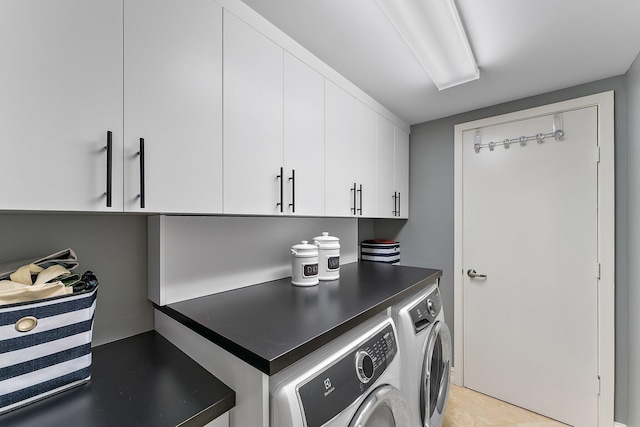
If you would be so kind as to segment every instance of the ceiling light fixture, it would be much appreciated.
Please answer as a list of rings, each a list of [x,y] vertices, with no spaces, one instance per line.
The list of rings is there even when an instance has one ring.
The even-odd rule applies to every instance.
[[[479,70],[476,63],[458,13],[453,0],[377,0],[379,4],[431,78],[439,90],[450,88],[479,78]]]

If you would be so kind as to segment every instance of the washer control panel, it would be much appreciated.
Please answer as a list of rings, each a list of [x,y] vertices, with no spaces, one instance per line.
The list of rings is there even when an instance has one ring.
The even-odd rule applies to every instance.
[[[433,323],[440,312],[442,307],[442,302],[440,296],[439,288],[436,287],[434,290],[422,299],[414,306],[409,311],[414,326],[414,330],[416,334],[424,329]]]
[[[306,380],[297,387],[298,396],[308,427],[321,426],[344,410],[370,388],[383,373],[397,353],[397,343],[392,324],[387,325],[365,341],[321,372]]]

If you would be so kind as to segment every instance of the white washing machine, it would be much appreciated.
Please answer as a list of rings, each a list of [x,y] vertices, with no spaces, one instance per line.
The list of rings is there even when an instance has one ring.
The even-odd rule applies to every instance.
[[[394,427],[411,427],[411,416],[407,400],[399,390],[400,376],[400,361],[396,330],[393,322],[387,315],[377,315],[270,378],[270,426],[275,427],[372,427],[377,426]]]
[[[397,326],[402,366],[400,389],[408,400],[412,414],[412,426],[431,427],[440,427],[443,421],[444,413],[449,394],[450,380],[450,370],[452,362],[452,352],[450,331],[444,320],[444,314],[438,285],[434,284],[392,308],[392,316]]]

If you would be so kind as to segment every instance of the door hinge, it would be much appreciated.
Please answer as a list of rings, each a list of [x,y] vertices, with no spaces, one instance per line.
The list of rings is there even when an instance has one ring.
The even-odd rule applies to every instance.
[[[596,148],[595,155],[595,159],[596,163],[599,163],[600,161],[600,148],[598,145]]]
[[[596,268],[596,276],[599,281],[601,278],[601,263],[597,263]]]

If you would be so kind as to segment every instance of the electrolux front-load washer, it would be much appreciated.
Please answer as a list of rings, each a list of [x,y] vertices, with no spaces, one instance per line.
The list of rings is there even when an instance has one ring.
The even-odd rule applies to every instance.
[[[411,427],[411,415],[407,401],[399,389],[400,361],[394,323],[388,316],[380,314],[334,340],[272,377],[270,383],[270,426],[275,427],[370,427],[374,426]]]
[[[408,400],[413,417],[412,425],[424,427],[441,427],[450,387],[450,372],[452,356],[450,331],[444,320],[444,314],[438,285],[434,284],[392,308],[392,316],[397,326],[402,366],[400,389]]]

